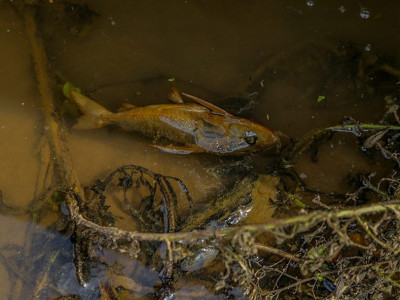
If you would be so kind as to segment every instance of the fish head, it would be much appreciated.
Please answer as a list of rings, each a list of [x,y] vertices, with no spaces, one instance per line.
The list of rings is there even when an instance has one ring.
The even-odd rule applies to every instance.
[[[195,138],[196,144],[207,152],[208,152],[220,155],[244,155],[252,153],[278,150],[281,143],[279,137],[271,130],[258,123],[245,119],[232,116],[212,116],[211,118],[203,119],[204,121],[195,133]]]
[[[235,121],[230,123],[228,132],[229,132],[228,136],[230,137],[231,141],[231,149],[233,150],[233,154],[238,155],[242,155],[259,152],[266,152],[279,151],[281,144],[280,137],[271,130],[256,122],[251,121],[246,119],[238,118]]]

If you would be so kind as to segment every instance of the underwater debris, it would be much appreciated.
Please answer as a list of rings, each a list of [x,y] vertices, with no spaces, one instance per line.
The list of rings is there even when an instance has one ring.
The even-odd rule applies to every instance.
[[[178,194],[174,185],[177,185],[188,203],[192,205],[192,199],[186,185],[178,178],[155,173],[141,166],[130,165],[126,165],[113,170],[104,180],[96,180],[95,185],[88,187],[93,193],[90,199],[86,199],[90,202],[99,201],[100,207],[104,207],[107,189],[118,188],[123,191],[123,197],[122,202],[124,207],[129,210],[133,217],[137,219],[143,227],[144,231],[167,232],[174,232],[176,229],[176,215],[175,208],[178,204]],[[140,211],[133,206],[132,201],[128,200],[128,195],[131,191],[139,195],[138,202],[140,205]],[[158,224],[155,215],[162,214],[162,224]],[[157,200],[163,203],[156,203]],[[108,207],[104,208],[107,212]],[[101,214],[95,214],[101,217]]]
[[[227,287],[240,286],[244,295],[250,295],[256,286],[258,296],[284,295],[292,289],[302,285],[303,294],[313,293],[313,289],[307,288],[307,283],[313,282],[317,285],[320,295],[337,292],[344,273],[353,276],[364,276],[366,283],[377,278],[375,274],[365,273],[374,265],[387,274],[395,274],[400,271],[400,265],[389,261],[399,255],[400,241],[388,237],[381,234],[397,231],[388,230],[390,226],[398,227],[400,223],[396,216],[400,214],[399,186],[395,184],[397,194],[392,191],[384,203],[377,203],[355,208],[353,207],[322,211],[316,211],[283,219],[274,220],[267,224],[234,226],[210,229],[206,227],[209,222],[226,215],[226,209],[218,208],[219,213],[204,210],[206,217],[195,220],[187,217],[181,225],[177,223],[176,232],[157,233],[135,232],[130,233],[110,227],[93,226],[88,223],[77,222],[84,228],[79,233],[83,242],[92,244],[89,248],[98,245],[130,253],[155,268],[161,270],[162,282],[156,295],[170,295],[174,289],[175,280],[181,277],[180,272],[184,271],[188,274],[199,272],[206,274],[208,269],[217,266],[221,277],[213,293],[228,293]],[[111,186],[120,188],[123,192],[123,198],[127,197],[129,190],[151,185],[152,190],[156,183],[165,179],[160,175],[138,166],[123,166],[110,173],[105,179],[96,181],[95,185],[88,188],[96,195],[90,199],[105,203],[104,194]],[[281,244],[277,248],[255,243],[256,234],[267,231],[271,233]],[[247,183],[237,190],[250,191],[257,177],[250,180],[246,176]],[[160,257],[157,251],[164,241],[168,254]],[[138,179],[145,175],[160,178],[152,183],[147,179]],[[289,275],[297,269],[302,272],[301,278]],[[376,255],[372,256],[369,249],[373,249],[374,253],[386,254],[379,259]],[[357,285],[350,285],[343,293],[357,289]],[[357,241],[355,237],[361,231],[367,234]],[[371,185],[369,189],[377,191],[380,189]],[[81,211],[90,218],[86,208]],[[227,193],[224,197],[229,198],[235,195]],[[348,266],[353,257],[359,258]],[[163,231],[166,227],[161,225],[158,230]],[[191,231],[179,232],[183,228]],[[266,256],[258,251],[270,253]],[[77,269],[84,269],[78,263]],[[358,256],[353,253],[358,248]],[[181,181],[179,185],[186,189]],[[195,230],[200,228],[207,228],[200,231]],[[96,207],[92,202],[90,207]],[[210,266],[210,260],[215,262]],[[371,213],[376,217],[370,218]],[[290,261],[294,262],[289,268]],[[174,177],[171,182],[176,182]],[[246,201],[251,201],[251,196]],[[283,257],[276,261],[279,256]]]
[[[360,190],[339,200],[341,205],[333,208],[321,205],[316,210],[305,205],[302,209],[293,210],[295,216],[276,219],[263,224],[242,226],[230,223],[222,228],[210,228],[209,222],[230,217],[232,210],[224,204],[237,203],[244,205],[252,200],[251,188],[258,176],[249,175],[240,181],[243,185],[235,190],[244,192],[244,197],[237,197],[238,202],[225,202],[217,211],[210,209],[216,202],[205,208],[206,217],[192,222],[192,215],[181,222],[177,221],[175,208],[179,200],[177,185],[185,197],[188,192],[183,183],[137,166],[123,166],[85,190],[93,193],[91,199],[83,194],[68,157],[68,147],[64,143],[62,122],[56,117],[54,110],[57,106],[53,99],[46,70],[47,60],[34,52],[37,74],[42,74],[39,86],[46,89],[41,90],[49,141],[55,158],[63,188],[67,192],[65,202],[69,212],[64,230],[74,244],[77,276],[83,286],[96,266],[107,264],[99,257],[105,247],[129,254],[154,269],[160,271],[161,283],[144,287],[144,292],[160,298],[172,296],[178,282],[193,277],[208,280],[210,293],[221,294],[226,298],[235,294],[253,299],[265,297],[297,298],[301,297],[359,299],[383,298],[387,296],[399,297],[399,233],[400,200],[398,166],[399,135],[397,110],[393,105],[389,116],[397,119],[397,126],[390,122],[379,124],[363,124],[350,120],[344,124],[319,130],[305,137],[304,142],[296,144],[283,169],[287,170],[296,163],[296,158],[311,148],[316,147],[333,133],[344,131],[354,133],[360,140],[360,145],[370,151],[377,151],[395,162],[392,176],[379,178],[370,176],[363,178]],[[111,212],[106,194],[111,186],[122,191],[121,203],[140,225],[140,231],[123,230],[115,226],[117,219]],[[128,276],[119,274],[116,267],[114,272],[121,277],[112,283],[98,282],[98,289],[104,297],[133,292],[141,286]],[[39,243],[42,248],[32,266],[45,262],[43,271],[34,289],[39,296],[44,284],[52,280],[45,274],[58,252]],[[275,246],[263,247],[255,239],[259,232],[270,232],[280,243]],[[28,13],[27,28],[30,40],[37,40],[32,16]],[[139,196],[141,206],[134,206],[130,201],[131,191],[142,190]],[[300,199],[300,188],[280,194],[284,198],[292,194],[292,199]],[[10,265],[17,260],[5,259],[0,255],[3,266],[11,268],[19,264]],[[369,191],[374,197],[367,198],[361,193],[361,189]],[[17,268],[13,274],[28,274]],[[214,286],[216,276],[219,281],[218,292]],[[201,259],[201,264],[193,265],[197,258]],[[211,265],[206,255],[210,249]],[[194,268],[178,269],[191,264]],[[361,197],[366,205],[359,206]],[[281,201],[289,207],[291,202]],[[209,243],[213,248],[205,248]],[[191,202],[187,196],[184,201]],[[18,255],[19,262],[24,260]],[[1,249],[1,254],[8,249]],[[200,217],[201,213],[193,212]]]

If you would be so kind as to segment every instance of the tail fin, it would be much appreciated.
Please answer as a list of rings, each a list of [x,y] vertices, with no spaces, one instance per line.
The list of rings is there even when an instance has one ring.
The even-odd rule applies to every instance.
[[[70,92],[71,98],[78,106],[80,110],[83,114],[78,120],[78,121],[74,126],[74,128],[79,129],[93,129],[102,127],[106,126],[111,123],[104,117],[111,116],[113,113],[109,111],[105,108],[87,97],[76,91],[72,90]]]

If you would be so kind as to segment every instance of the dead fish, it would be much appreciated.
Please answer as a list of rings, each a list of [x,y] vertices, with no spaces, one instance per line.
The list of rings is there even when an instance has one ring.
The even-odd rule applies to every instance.
[[[280,139],[273,131],[255,122],[234,116],[220,108],[204,100],[187,94],[183,94],[196,103],[182,103],[151,105],[142,107],[136,107],[132,105],[126,106],[120,112],[114,113],[75,90],[70,90],[70,97],[78,106],[83,115],[78,120],[74,128],[81,129],[91,129],[109,126],[116,126],[125,131],[136,131],[153,138],[154,143],[152,146],[166,152],[176,154],[203,153],[210,153],[220,155],[244,155],[257,152],[268,151],[275,151],[280,148]],[[178,94],[171,95],[175,102],[182,102]]]

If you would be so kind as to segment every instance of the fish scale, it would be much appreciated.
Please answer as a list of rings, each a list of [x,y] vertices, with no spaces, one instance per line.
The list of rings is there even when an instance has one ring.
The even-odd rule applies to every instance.
[[[157,139],[161,137],[170,137],[167,139],[178,142],[185,142],[193,141],[193,135],[191,134],[196,128],[196,123],[194,120],[192,112],[179,111],[183,109],[177,105],[173,105],[173,106],[162,111],[156,110],[148,111],[148,109],[134,108],[130,110],[122,113],[118,113],[102,118],[110,123],[115,124],[122,129],[126,131],[138,131],[147,136],[154,137]],[[188,110],[184,106],[183,110]]]

